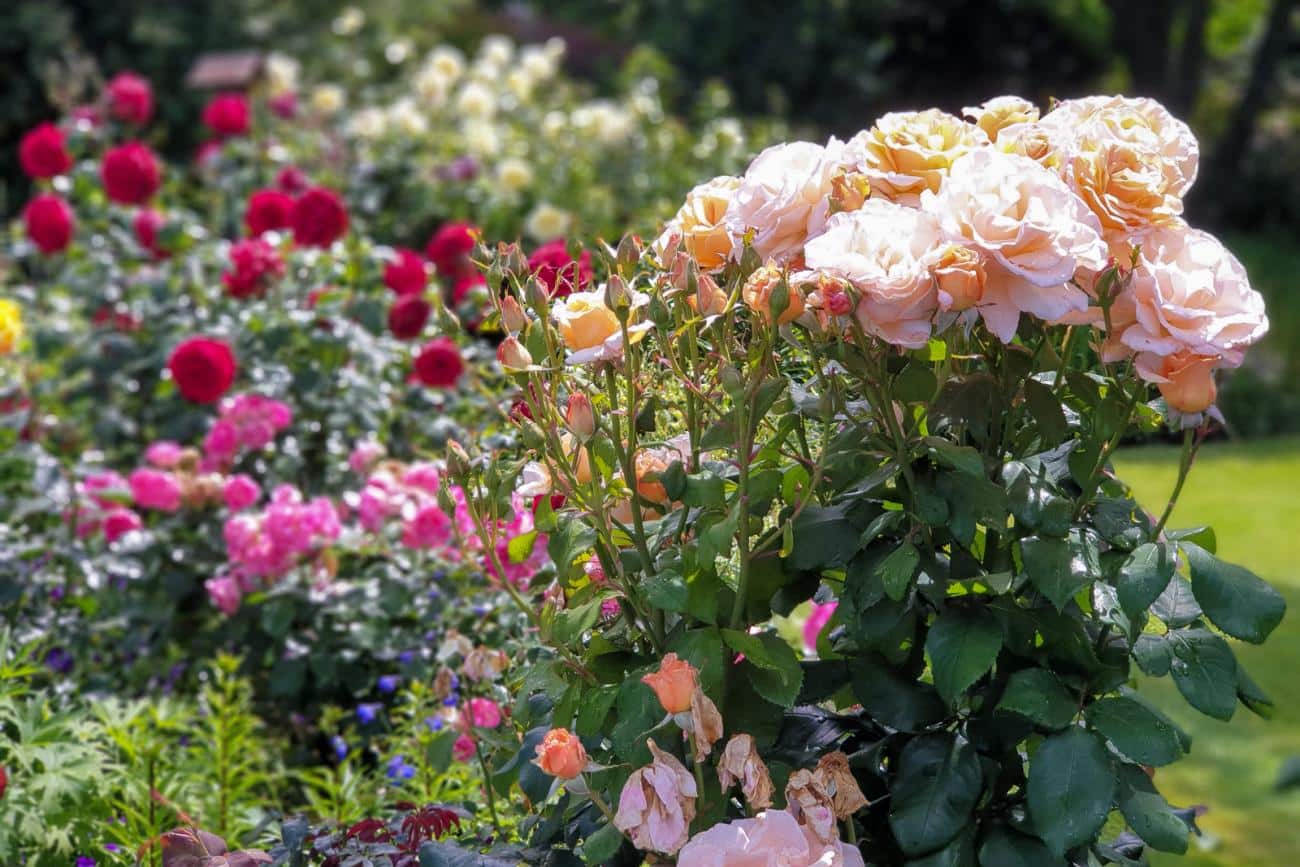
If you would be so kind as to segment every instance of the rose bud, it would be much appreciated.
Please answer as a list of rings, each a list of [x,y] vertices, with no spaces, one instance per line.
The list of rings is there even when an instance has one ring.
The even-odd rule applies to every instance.
[[[972,307],[982,299],[986,278],[984,263],[979,252],[961,245],[951,245],[943,250],[933,270],[937,285],[940,309],[951,311],[960,311]]]
[[[1161,381],[1157,381],[1158,389],[1170,407],[1180,412],[1190,414],[1203,412],[1215,403],[1217,396],[1214,372],[1219,359],[1211,356],[1198,355],[1184,350],[1162,359],[1158,370]]]
[[[527,327],[528,318],[518,301],[513,295],[507,295],[500,301],[500,314],[503,327],[510,333],[520,333]]]
[[[510,335],[498,346],[497,357],[498,361],[508,370],[525,370],[532,365],[533,360],[529,352],[515,336]]]
[[[533,763],[546,773],[563,780],[570,780],[579,776],[588,763],[588,756],[580,740],[565,728],[554,728],[545,735],[542,741],[536,748],[536,757]]]
[[[579,441],[585,442],[593,436],[596,428],[594,412],[590,399],[583,393],[574,393],[568,398],[565,417],[568,428]]]
[[[651,687],[665,710],[672,715],[690,710],[693,695],[698,686],[698,672],[696,668],[684,660],[679,659],[675,653],[668,653],[663,658],[659,671],[642,677],[642,682]]]
[[[780,268],[774,264],[770,263],[753,272],[743,286],[742,295],[745,304],[769,322],[773,319],[774,295],[781,294],[786,295],[784,307],[777,312],[777,324],[786,324],[798,318],[804,311],[805,305],[803,297],[795,288],[789,286]],[[786,291],[777,293],[783,285]]]

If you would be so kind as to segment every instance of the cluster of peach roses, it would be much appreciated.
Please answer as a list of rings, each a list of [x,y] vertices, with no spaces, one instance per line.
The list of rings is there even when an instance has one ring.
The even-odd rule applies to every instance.
[[[696,303],[702,314],[720,314],[729,300],[712,279],[742,255],[747,241],[768,266],[751,277],[741,297],[751,307],[766,311],[772,290],[783,278],[791,291],[778,320],[848,326],[850,314],[864,333],[899,346],[918,349],[945,327],[973,324],[977,316],[1003,342],[1014,340],[1022,313],[1052,323],[1093,325],[1105,331],[1102,353],[1108,362],[1132,357],[1139,376],[1158,385],[1172,409],[1191,416],[1210,408],[1215,400],[1214,369],[1240,365],[1245,347],[1259,339],[1269,326],[1261,297],[1251,289],[1242,265],[1211,235],[1191,228],[1182,220],[1183,199],[1198,173],[1199,147],[1189,128],[1154,100],[1095,96],[1057,103],[1045,116],[1023,98],[1003,96],[964,111],[970,122],[938,110],[887,114],[848,141],[782,143],[760,153],[742,177],[719,177],[694,188],[654,246],[663,266],[671,271],[688,255],[704,274]]]
[[[700,686],[698,669],[668,652],[658,670],[641,678],[679,729],[697,772],[694,776],[677,756],[647,739],[652,762],[633,772],[623,787],[612,821],[640,850],[678,856],[678,863],[695,867],[726,867],[733,864],[805,864],[823,867],[864,867],[859,849],[840,841],[838,824],[868,804],[851,771],[846,754],[836,751],[824,754],[814,769],[796,770],[787,781],[785,810],[772,809],[774,788],[771,776],[750,734],[734,734],[721,750],[716,771],[723,793],[739,786],[753,817],[718,824],[691,837],[688,830],[696,815],[701,782],[700,768],[723,735],[723,721],[716,707]],[[610,810],[580,780],[585,772],[602,769],[591,762],[580,740],[565,728],[550,730],[536,749],[535,765],[580,792],[587,792],[607,814]]]

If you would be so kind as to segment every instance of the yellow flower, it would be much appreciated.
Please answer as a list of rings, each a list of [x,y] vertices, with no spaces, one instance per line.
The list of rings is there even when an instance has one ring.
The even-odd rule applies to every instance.
[[[21,309],[17,303],[6,299],[0,299],[0,355],[6,355],[12,353],[23,336],[24,332]]]

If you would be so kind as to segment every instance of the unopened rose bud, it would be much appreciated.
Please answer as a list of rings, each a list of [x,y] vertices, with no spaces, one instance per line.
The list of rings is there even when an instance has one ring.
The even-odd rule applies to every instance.
[[[583,393],[573,393],[568,399],[565,416],[566,424],[575,437],[581,442],[586,442],[593,436],[596,428],[594,409],[589,398]]]
[[[452,495],[446,479],[444,477],[441,481],[437,494],[437,499],[439,507],[445,514],[451,515],[455,513],[458,504]]]
[[[498,245],[498,258],[506,274],[520,280],[528,276],[530,271],[526,258],[519,244],[515,243]]]
[[[693,695],[698,686],[698,670],[687,661],[679,659],[675,653],[669,653],[664,656],[659,671],[642,676],[642,682],[651,687],[666,712],[673,714],[690,710]]]
[[[527,327],[528,318],[518,301],[513,295],[507,295],[500,301],[500,314],[503,327],[510,333],[520,333]]]
[[[536,749],[534,764],[547,774],[563,780],[571,780],[579,776],[587,765],[589,758],[580,740],[566,729],[556,728],[548,732]]]
[[[461,479],[468,475],[471,467],[471,461],[463,446],[453,439],[448,441],[446,462],[449,474],[454,478]]]
[[[786,324],[798,318],[804,312],[805,304],[802,294],[796,288],[790,287],[781,269],[774,264],[769,264],[754,271],[745,282],[741,293],[745,304],[769,322],[775,320],[779,324]]]
[[[631,294],[624,280],[616,274],[609,276],[605,286],[605,304],[621,320],[626,320],[631,304]]]
[[[544,285],[534,277],[529,277],[525,285],[525,297],[529,305],[538,316],[544,319],[548,316],[550,301],[549,293]]]
[[[532,365],[533,360],[529,352],[514,335],[510,335],[498,346],[497,358],[504,368],[513,371],[520,371],[528,369]]]
[[[624,235],[618,245],[616,252],[616,266],[620,274],[629,274],[640,259],[641,253],[640,240],[634,235],[630,233]]]

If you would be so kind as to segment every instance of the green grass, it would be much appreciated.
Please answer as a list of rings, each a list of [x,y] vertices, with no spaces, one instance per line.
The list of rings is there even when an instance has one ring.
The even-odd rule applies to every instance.
[[[1281,795],[1272,789],[1278,770],[1287,756],[1300,755],[1300,438],[1292,437],[1239,443],[1210,444],[1202,450],[1171,521],[1173,528],[1209,524],[1216,529],[1220,557],[1249,567],[1275,585],[1287,598],[1290,613],[1262,648],[1234,642],[1240,661],[1277,704],[1275,718],[1263,721],[1240,706],[1231,724],[1217,722],[1192,711],[1167,679],[1143,684],[1143,689],[1194,736],[1191,756],[1157,773],[1157,782],[1170,801],[1178,805],[1205,804],[1211,811],[1199,821],[1207,836],[1206,849],[1194,842],[1187,858],[1155,856],[1151,862],[1159,867],[1265,867],[1300,863],[1300,791]],[[1116,467],[1149,511],[1161,511],[1175,481],[1179,449],[1149,445],[1121,452]]]

